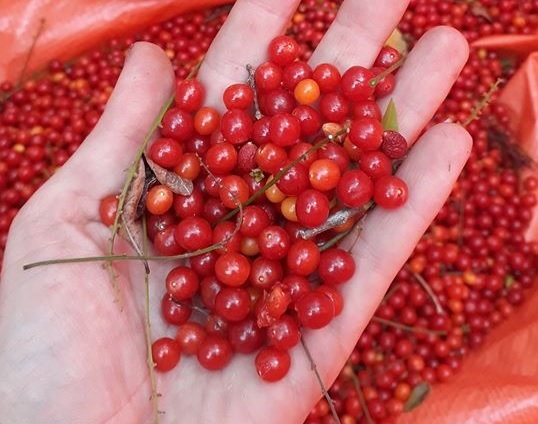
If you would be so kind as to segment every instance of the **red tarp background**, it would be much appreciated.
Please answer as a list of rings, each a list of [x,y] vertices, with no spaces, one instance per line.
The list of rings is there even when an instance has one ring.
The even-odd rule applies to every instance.
[[[436,423],[441,424],[485,423],[490,424],[538,424],[538,361],[535,356],[538,349],[538,293],[535,293],[512,318],[494,330],[483,347],[469,356],[463,363],[462,370],[448,383],[436,386],[426,402],[414,411],[403,416],[398,422],[402,424]],[[44,66],[51,58],[70,59],[112,37],[120,36],[195,8],[199,9],[230,2],[229,0],[90,0],[28,0],[24,1],[0,0],[0,80],[18,81],[34,39],[36,43],[25,75]],[[534,159],[538,159],[538,34],[527,36],[499,36],[481,40],[474,44],[526,59],[522,67],[506,86],[501,95],[501,101],[509,106],[514,131],[521,143]],[[528,237],[538,237],[538,214],[536,214]]]

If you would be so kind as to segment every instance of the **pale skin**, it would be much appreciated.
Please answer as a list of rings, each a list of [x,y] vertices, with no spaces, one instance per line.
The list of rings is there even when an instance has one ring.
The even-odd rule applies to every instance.
[[[117,305],[108,273],[100,263],[58,264],[23,271],[23,265],[44,259],[106,255],[110,230],[100,223],[97,212],[100,199],[109,193],[119,192],[134,154],[173,88],[173,71],[163,51],[152,45],[140,42],[130,51],[125,68],[100,122],[78,151],[26,204],[12,225],[5,254],[0,289],[0,423],[148,423],[152,421],[151,388],[148,369],[144,316],[144,267],[138,262],[116,263],[123,310]],[[346,303],[343,313],[324,329],[303,334],[327,386],[335,379],[391,281],[447,197],[471,150],[471,138],[458,124],[445,123],[436,126],[416,140],[453,83],[469,52],[464,38],[452,28],[438,28],[429,32],[417,45],[398,74],[398,85],[393,97],[398,110],[401,133],[416,144],[397,174],[409,184],[409,200],[401,209],[388,212],[377,208],[367,217],[362,235],[352,251],[357,264],[356,276],[341,289]],[[292,368],[285,380],[270,384],[261,381],[254,370],[252,356],[236,355],[228,367],[216,373],[203,370],[193,358],[184,357],[172,372],[156,375],[161,423],[301,423],[322,393],[301,346],[292,350]],[[266,47],[271,38],[283,32],[299,1],[295,0],[238,0],[229,18],[204,60],[198,76],[207,88],[207,104],[220,107],[220,94],[227,85],[245,80],[245,65],[263,62]],[[338,17],[311,59],[312,66],[326,61],[336,64],[342,71],[355,64],[370,66],[408,4],[402,0],[346,0]],[[153,338],[174,334],[174,329],[163,324],[158,305],[165,289],[163,279],[172,263],[152,263],[149,287]]]

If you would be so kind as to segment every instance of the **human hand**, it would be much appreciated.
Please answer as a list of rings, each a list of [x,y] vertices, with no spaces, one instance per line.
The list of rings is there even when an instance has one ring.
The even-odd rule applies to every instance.
[[[144,423],[152,421],[151,389],[147,364],[144,318],[144,267],[138,262],[115,263],[124,311],[118,308],[108,272],[98,263],[59,264],[22,271],[24,264],[46,259],[107,254],[110,231],[99,222],[97,210],[101,197],[119,190],[136,150],[174,85],[172,69],[162,50],[142,42],[131,49],[123,73],[98,125],[72,158],[30,199],[13,223],[6,248],[0,294],[0,421],[11,423]],[[470,136],[456,124],[437,125],[422,136],[397,172],[409,185],[409,199],[401,209],[387,212],[377,208],[368,215],[360,238],[353,251],[357,266],[356,276],[341,289],[346,303],[343,311],[327,328],[303,334],[326,385],[334,380],[392,280],[443,203],[470,152]],[[219,423],[223,422],[300,423],[320,396],[320,389],[302,348],[294,348],[290,373],[278,383],[265,383],[256,376],[251,357],[237,355],[224,370],[212,373],[202,369],[193,359],[183,358],[179,366],[167,374],[157,374],[161,423]],[[245,64],[262,62],[268,41],[283,31],[299,1],[239,0],[208,53],[198,74],[207,89],[206,104],[219,105],[221,92],[228,85],[245,79]],[[399,112],[400,131],[409,140],[415,140],[446,95],[467,57],[467,45],[462,36],[448,27],[432,30],[418,43],[398,73],[398,84],[393,96]],[[332,62],[342,70],[356,64],[370,66],[407,5],[405,0],[345,0],[333,25],[312,57],[310,63]],[[171,264],[152,262],[150,278],[153,334],[173,334],[158,316],[164,278]]]

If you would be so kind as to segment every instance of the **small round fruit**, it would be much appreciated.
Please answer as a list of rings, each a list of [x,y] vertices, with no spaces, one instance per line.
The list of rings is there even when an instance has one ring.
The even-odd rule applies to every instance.
[[[322,281],[327,284],[334,285],[342,284],[352,278],[356,268],[354,259],[349,252],[339,248],[329,248],[321,253],[319,266],[318,268],[318,272]]]
[[[375,182],[373,195],[375,203],[379,206],[386,209],[394,209],[400,207],[407,201],[408,195],[408,188],[406,183],[398,177],[393,175],[392,175],[381,178]]]
[[[346,206],[352,208],[357,208],[367,203],[372,197],[374,189],[374,185],[369,176],[362,171],[358,170],[350,170],[343,174],[337,186],[337,198]]]
[[[180,354],[181,354],[179,345],[176,340],[168,337],[164,337],[154,341],[152,345],[152,357],[156,370],[162,372],[167,372],[174,368],[178,363],[180,359]]]
[[[215,263],[215,275],[220,282],[225,285],[235,287],[240,286],[246,282],[249,276],[251,267],[249,259],[245,256],[236,252],[229,252],[220,256]]]
[[[265,381],[270,382],[274,382],[280,380],[288,373],[291,363],[291,359],[289,353],[286,351],[280,350],[270,346],[260,349],[255,359],[255,364],[258,375]]]
[[[201,343],[196,353],[199,364],[204,368],[211,371],[219,370],[225,367],[231,361],[233,354],[233,350],[231,344],[227,339],[217,335],[208,335]]]
[[[324,293],[317,291],[313,291],[306,294],[297,300],[295,304],[295,309],[297,313],[297,317],[299,321],[304,327],[314,329],[319,329],[328,325],[335,315],[334,305],[331,299]]]

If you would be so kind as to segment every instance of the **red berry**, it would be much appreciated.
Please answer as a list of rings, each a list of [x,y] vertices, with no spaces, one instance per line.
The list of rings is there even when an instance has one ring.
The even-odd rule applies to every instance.
[[[395,131],[384,131],[382,139],[381,150],[391,159],[399,159],[405,156],[407,152],[408,148],[407,142],[405,138],[399,133]]]
[[[351,254],[344,250],[339,248],[329,248],[321,253],[318,272],[322,281],[327,284],[332,285],[342,284],[352,278],[355,272],[355,262]]]
[[[176,89],[175,98],[176,106],[181,109],[187,112],[193,112],[200,108],[204,99],[205,94],[205,90],[202,84],[197,79],[189,79],[178,82]]]
[[[198,291],[199,283],[198,275],[190,268],[185,266],[179,266],[172,269],[168,274],[166,278],[166,290],[175,301],[180,301],[189,299]]]
[[[301,125],[299,119],[291,114],[280,113],[271,117],[269,127],[269,135],[272,142],[279,146],[285,147],[298,143],[301,132]]]
[[[255,71],[255,79],[256,89],[262,92],[267,92],[275,89],[279,87],[282,77],[282,71],[280,67],[276,64],[271,62],[265,62],[257,67]]]
[[[240,83],[238,84],[232,84],[226,88],[223,94],[223,100],[225,105],[227,109],[241,109],[245,110],[251,107],[253,103],[254,98],[254,94],[251,88],[248,84]]]
[[[283,258],[287,255],[290,245],[290,237],[284,229],[278,226],[270,226],[261,231],[258,237],[258,244],[261,255],[266,258],[274,260],[279,260]]]
[[[274,285],[276,283],[282,279],[283,275],[283,268],[279,260],[272,260],[262,256],[258,256],[252,263],[249,279],[252,286],[263,290],[270,290]]]
[[[392,174],[392,163],[389,157],[382,152],[378,150],[371,151],[365,152],[360,156],[358,163],[359,163],[359,168],[366,174],[374,181],[375,181],[382,177],[387,176]]]
[[[253,122],[251,116],[246,111],[239,109],[234,109],[228,111],[222,115],[221,122],[221,131],[226,141],[234,145],[244,143],[249,140],[252,134],[253,126]]]
[[[375,74],[369,69],[359,66],[353,66],[343,73],[340,85],[342,92],[346,98],[352,101],[359,101],[368,99],[373,93],[375,88],[370,83],[375,76]]]
[[[381,122],[373,118],[361,118],[352,120],[349,131],[349,140],[363,151],[371,151],[379,148],[383,140],[383,128]]]
[[[190,301],[187,301],[179,303],[174,301],[171,295],[165,293],[162,299],[161,304],[161,311],[164,318],[169,324],[178,325],[184,324],[190,317],[192,313],[192,305]]]
[[[283,69],[282,80],[282,85],[286,90],[293,91],[299,82],[312,76],[312,70],[310,66],[307,62],[301,61],[296,61],[288,65]]]
[[[175,229],[175,239],[180,246],[187,251],[194,251],[211,245],[212,241],[212,232],[211,227],[205,219],[198,217],[187,217],[178,223]]]
[[[146,198],[146,207],[149,212],[155,215],[160,215],[165,213],[169,211],[172,206],[174,198],[174,194],[167,186],[158,184],[160,185],[153,186],[147,193]]]
[[[300,224],[306,227],[314,228],[319,226],[326,221],[329,215],[330,204],[326,195],[317,190],[312,189],[308,189],[298,194],[296,205],[295,207],[298,220]]]
[[[238,155],[236,149],[231,143],[224,142],[211,146],[205,155],[204,160],[205,164],[211,173],[218,175],[224,175],[232,171],[237,166]]]
[[[316,66],[313,72],[312,78],[317,82],[322,93],[326,93],[336,91],[340,83],[341,75],[337,68],[333,64],[323,63]]]
[[[250,296],[246,289],[237,287],[223,287],[216,296],[215,301],[215,312],[223,318],[229,321],[240,321],[247,317],[250,310]]]
[[[288,271],[294,274],[306,276],[312,274],[318,267],[320,259],[320,253],[319,248],[313,240],[305,240],[299,239],[292,244],[289,249],[287,259]]]
[[[335,311],[333,303],[327,295],[321,292],[316,291],[312,291],[299,298],[295,303],[295,308],[299,322],[306,328],[317,329],[325,327],[333,319]]]
[[[239,322],[230,323],[228,331],[228,338],[235,352],[246,354],[253,353],[263,346],[265,339],[265,331],[261,328],[257,326],[256,322],[251,316]]]
[[[249,259],[240,253],[230,252],[222,255],[218,258],[215,264],[215,275],[220,282],[225,285],[235,287],[239,286],[245,283],[249,277],[251,265]]]
[[[392,176],[387,176],[375,181],[373,197],[376,204],[385,209],[394,209],[400,207],[406,202],[408,195],[408,191],[407,184],[402,180],[399,177],[391,175]]]
[[[372,197],[374,189],[374,185],[370,177],[360,170],[350,170],[343,174],[337,186],[337,195],[339,200],[348,207],[353,208],[359,207],[367,203]]]
[[[107,226],[111,226],[114,224],[116,217],[119,199],[117,195],[112,194],[107,196],[100,200],[99,211],[99,215],[102,223]]]
[[[187,141],[194,133],[194,122],[192,116],[186,111],[176,108],[171,108],[164,115],[161,123],[162,127],[161,132],[164,137],[169,137],[181,142]]]
[[[174,368],[178,363],[180,359],[180,349],[178,343],[173,339],[168,337],[164,337],[154,341],[152,345],[152,357],[155,364],[155,370],[162,372],[167,372]]]
[[[285,194],[289,196],[295,196],[303,191],[308,188],[309,183],[308,172],[307,168],[301,163],[297,163],[287,170],[279,179],[276,184],[279,189]]]
[[[224,368],[231,360],[233,353],[232,346],[228,340],[218,335],[208,335],[201,343],[196,354],[199,364],[206,369],[212,371],[218,370]]]
[[[202,342],[207,335],[203,326],[196,322],[186,322],[180,326],[177,332],[176,339],[181,349],[181,352],[186,355],[195,355],[197,352]]]
[[[284,66],[294,61],[297,57],[299,53],[299,46],[296,40],[286,35],[282,35],[274,38],[271,41],[268,48],[269,59],[274,63],[280,66]]]
[[[265,347],[260,350],[256,356],[255,363],[258,374],[264,381],[273,382],[280,380],[288,373],[291,363],[291,359],[288,352],[277,349],[273,347]]]
[[[183,153],[181,145],[175,140],[168,138],[159,138],[152,143],[148,150],[148,157],[159,166],[166,168],[172,168],[178,165]]]
[[[297,345],[300,340],[301,334],[296,319],[295,319],[289,315],[285,314],[267,328],[267,340],[269,344],[280,350],[288,350]]]

